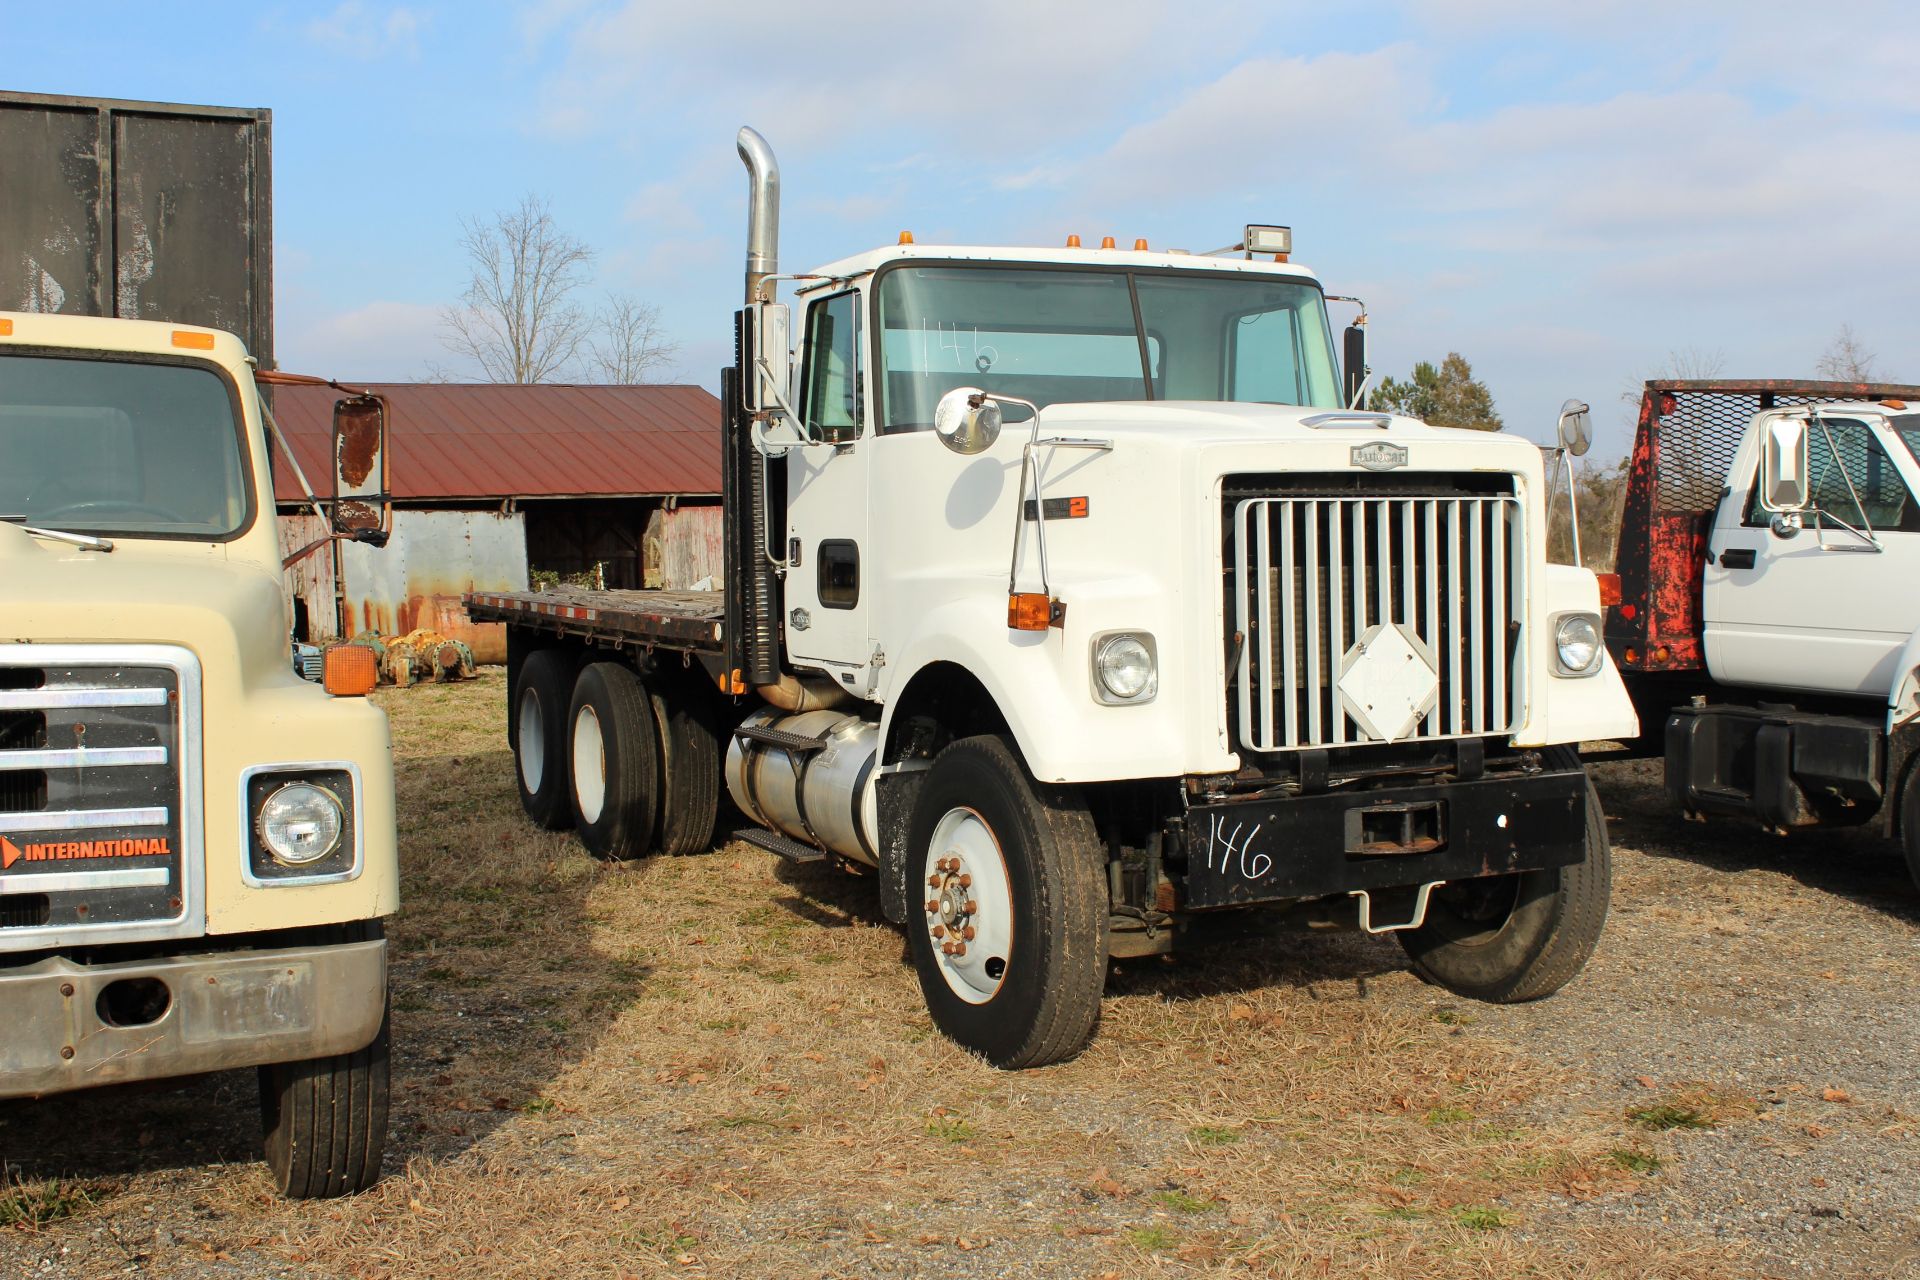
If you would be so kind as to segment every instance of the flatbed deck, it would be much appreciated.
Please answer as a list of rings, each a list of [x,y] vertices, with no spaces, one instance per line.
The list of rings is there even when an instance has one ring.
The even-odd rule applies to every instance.
[[[659,646],[690,651],[720,653],[724,647],[724,593],[717,591],[617,590],[558,588],[546,591],[469,593],[462,599],[470,618],[477,622],[497,622],[605,642]]]

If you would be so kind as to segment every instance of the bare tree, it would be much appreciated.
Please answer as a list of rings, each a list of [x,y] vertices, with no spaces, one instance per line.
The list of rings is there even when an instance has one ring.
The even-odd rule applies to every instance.
[[[443,343],[452,351],[476,362],[488,380],[501,383],[536,384],[563,377],[587,344],[593,319],[572,298],[594,256],[593,250],[555,225],[546,201],[530,193],[515,208],[498,213],[489,220],[463,220],[461,243],[472,263],[472,278],[459,303],[443,309]]]
[[[657,371],[664,370],[679,352],[679,343],[668,338],[662,327],[657,306],[642,303],[630,296],[610,294],[595,321],[595,337],[589,340],[587,361],[595,381],[614,384],[634,384],[652,381]]]
[[[1647,380],[1661,381],[1712,380],[1722,376],[1726,361],[1725,352],[1688,347],[1671,349],[1665,360],[1648,373]],[[1621,400],[1638,407],[1643,397],[1644,384],[1637,383],[1621,393]]]
[[[1874,365],[1877,355],[1864,349],[1849,324],[1843,324],[1836,338],[1816,363],[1815,372],[1819,378],[1834,381],[1864,383],[1873,381],[1875,377]]]

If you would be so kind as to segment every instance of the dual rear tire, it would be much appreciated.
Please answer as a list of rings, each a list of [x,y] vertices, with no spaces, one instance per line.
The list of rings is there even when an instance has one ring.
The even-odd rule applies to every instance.
[[[678,855],[709,848],[718,812],[721,755],[716,713],[695,678],[655,680],[652,687],[625,663],[604,661],[579,666],[565,650],[548,649],[531,653],[522,663],[511,699],[511,733],[521,805],[531,820],[550,831],[573,827],[589,851],[602,858],[627,859],[655,852]]]

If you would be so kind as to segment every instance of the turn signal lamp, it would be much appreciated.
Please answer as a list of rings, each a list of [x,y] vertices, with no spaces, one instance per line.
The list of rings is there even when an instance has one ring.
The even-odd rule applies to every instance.
[[[1051,598],[1043,593],[1028,593],[1014,592],[1008,596],[1008,628],[1012,630],[1042,632],[1047,630],[1051,623],[1053,611]]]
[[[329,694],[343,697],[364,696],[378,686],[378,669],[375,654],[369,647],[347,644],[327,648],[323,658],[323,686]]]
[[[201,350],[213,350],[215,343],[215,335],[209,332],[201,332],[176,330],[171,333],[171,341],[173,346],[181,348]]]
[[[1597,575],[1600,602],[1603,607],[1618,606],[1621,602],[1621,579],[1617,573],[1603,573]]]

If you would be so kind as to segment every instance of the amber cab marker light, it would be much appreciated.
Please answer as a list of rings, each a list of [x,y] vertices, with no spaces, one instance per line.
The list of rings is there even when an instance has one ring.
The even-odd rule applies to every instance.
[[[1070,248],[1081,248],[1081,241],[1078,234],[1069,234],[1067,238],[1065,247]]]
[[[0,317],[0,336],[11,336],[13,332],[13,320]]]
[[[378,671],[376,657],[371,649],[357,645],[337,645],[325,650],[323,657],[323,686],[330,695],[345,697],[364,696],[378,686]]]
[[[1137,251],[1147,251],[1149,247],[1147,239],[1143,238],[1136,238],[1133,248]]]
[[[1052,611],[1050,598],[1044,593],[1016,592],[1008,596],[1008,626],[1011,630],[1044,632],[1048,629],[1051,621]]]
[[[1615,573],[1602,573],[1597,575],[1600,602],[1603,607],[1618,606],[1621,602],[1621,577]]]
[[[1897,410],[1904,410],[1908,407],[1905,401],[1897,399],[1883,399],[1880,403],[1885,407]],[[6,329],[0,327],[0,333],[6,332]],[[4,325],[9,322],[0,321],[0,325]]]
[[[1101,249],[1113,249],[1117,246],[1114,236],[1106,236],[1102,238]]]
[[[909,230],[904,230],[900,232],[898,243],[901,245],[910,245],[914,244],[914,240],[913,233]]]
[[[215,343],[215,334],[192,331],[176,330],[171,333],[171,343],[176,347],[201,350],[213,350]]]

